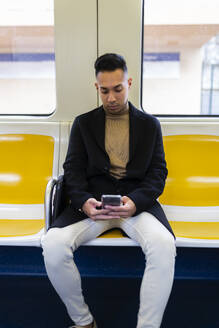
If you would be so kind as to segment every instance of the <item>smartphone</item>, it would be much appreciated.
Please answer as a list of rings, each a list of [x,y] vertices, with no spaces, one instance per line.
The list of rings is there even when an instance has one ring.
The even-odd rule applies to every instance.
[[[102,204],[102,208],[103,208],[107,205],[115,206],[119,206],[122,205],[121,195],[102,195],[101,200]]]

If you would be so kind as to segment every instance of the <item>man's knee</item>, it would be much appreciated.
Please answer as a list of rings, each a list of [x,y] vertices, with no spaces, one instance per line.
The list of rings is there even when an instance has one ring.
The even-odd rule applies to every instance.
[[[73,257],[73,253],[70,246],[66,241],[62,232],[60,228],[53,228],[48,231],[46,235],[42,237],[41,243],[43,250],[43,255],[45,259],[46,262],[53,266],[57,266],[61,265],[65,261]]]
[[[167,230],[167,234],[160,236],[159,237],[158,243],[160,251],[163,251],[165,255],[166,254],[172,256],[173,254],[175,258],[176,253],[176,249],[175,240],[172,234],[168,231]]]
[[[168,261],[173,262],[171,261],[175,259],[176,254],[176,250],[175,241],[173,236],[168,230],[164,231],[165,230],[154,233],[150,235],[149,240],[146,241],[145,245],[145,252],[147,256],[153,258],[153,260],[158,262],[160,266],[161,265],[164,264],[165,266]]]

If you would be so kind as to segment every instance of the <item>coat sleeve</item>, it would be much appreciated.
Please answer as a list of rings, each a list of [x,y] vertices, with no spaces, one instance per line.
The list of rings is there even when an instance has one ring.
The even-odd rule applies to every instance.
[[[138,184],[134,190],[127,195],[127,196],[133,200],[136,206],[136,215],[146,210],[151,207],[158,197],[162,194],[165,184],[166,177],[168,172],[166,166],[165,156],[163,146],[163,142],[161,129],[160,124],[158,120],[156,120],[156,137],[152,152],[153,152],[151,162],[149,167],[142,181]]]
[[[86,190],[88,185],[86,176],[87,160],[88,162],[86,149],[82,138],[79,124],[79,120],[80,119],[76,118],[73,124],[71,131],[69,142],[68,149],[65,161],[63,165],[64,171],[64,175],[66,190],[66,192],[71,201],[72,207],[77,209],[81,209],[85,201],[93,196]]]

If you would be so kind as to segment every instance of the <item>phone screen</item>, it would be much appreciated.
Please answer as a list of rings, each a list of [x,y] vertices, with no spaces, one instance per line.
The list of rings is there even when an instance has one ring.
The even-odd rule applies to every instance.
[[[121,195],[102,195],[101,199],[102,203],[102,205],[103,209],[106,205],[116,206],[120,206],[121,204]]]

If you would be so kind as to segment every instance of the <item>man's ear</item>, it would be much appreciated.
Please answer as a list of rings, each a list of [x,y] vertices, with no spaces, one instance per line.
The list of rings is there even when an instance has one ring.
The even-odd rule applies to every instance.
[[[129,89],[131,87],[133,79],[131,78],[128,79],[128,83]]]
[[[99,83],[95,82],[95,85],[97,92],[99,88],[98,85],[98,84]]]

